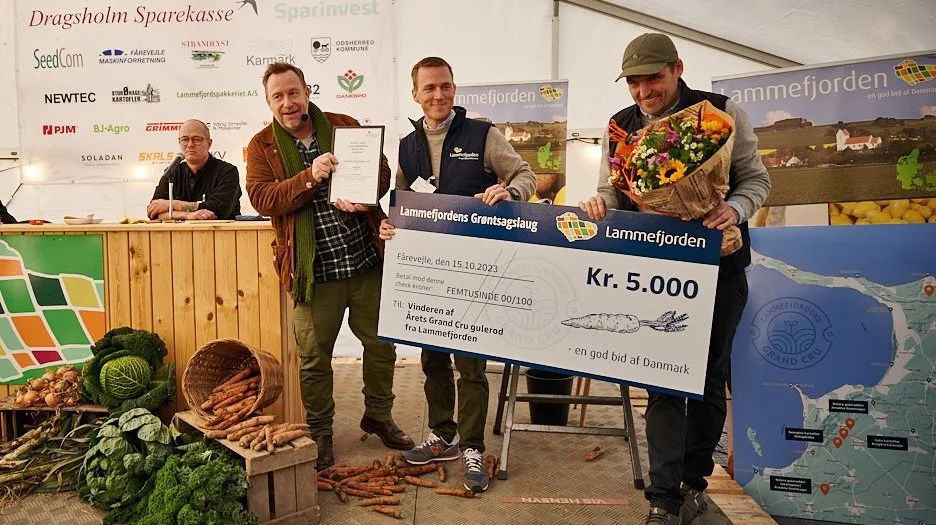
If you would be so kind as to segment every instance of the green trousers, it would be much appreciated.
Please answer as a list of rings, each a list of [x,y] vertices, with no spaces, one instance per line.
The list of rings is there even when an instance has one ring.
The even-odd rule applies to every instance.
[[[396,353],[394,345],[377,340],[377,328],[381,285],[382,267],[378,266],[358,276],[342,280],[316,283],[311,303],[297,303],[294,312],[294,331],[298,345],[300,390],[312,436],[332,435],[335,406],[333,395],[334,382],[331,361],[335,342],[347,309],[349,327],[363,345],[363,372],[365,416],[381,421],[390,420],[394,399],[393,382]]]
[[[489,395],[489,386],[485,372],[486,360],[478,359],[454,354],[455,367],[459,373],[457,384],[458,418],[457,424],[453,419],[456,399],[456,385],[453,372],[450,367],[452,354],[423,349],[421,356],[422,368],[426,376],[424,388],[428,406],[428,424],[434,433],[450,443],[457,433],[459,437],[459,445],[462,450],[469,447],[484,452],[484,429],[487,415]]]

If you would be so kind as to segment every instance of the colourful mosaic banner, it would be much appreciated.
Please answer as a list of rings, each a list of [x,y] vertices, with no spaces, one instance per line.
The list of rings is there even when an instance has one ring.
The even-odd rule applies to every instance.
[[[0,236],[0,383],[21,383],[42,373],[45,368],[66,364],[80,364],[91,357],[90,346],[105,333],[105,310],[103,244],[101,235],[50,236],[28,235],[24,236]]]

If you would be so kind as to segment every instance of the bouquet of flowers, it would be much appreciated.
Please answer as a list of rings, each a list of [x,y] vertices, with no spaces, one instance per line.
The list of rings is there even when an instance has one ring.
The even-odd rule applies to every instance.
[[[734,139],[734,120],[730,115],[716,108],[709,101],[703,101],[629,135],[612,120],[609,125],[609,138],[618,144],[610,156],[611,170],[609,182],[626,195],[638,206],[686,220],[699,219],[722,202],[728,190],[729,168]],[[741,232],[735,225],[724,231],[721,254],[726,255],[733,253],[741,247]]]

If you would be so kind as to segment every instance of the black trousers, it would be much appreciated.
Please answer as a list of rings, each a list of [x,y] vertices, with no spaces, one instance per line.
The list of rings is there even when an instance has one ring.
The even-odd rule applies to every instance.
[[[650,391],[646,416],[646,432],[648,441],[650,486],[644,492],[651,504],[677,515],[683,499],[680,483],[685,482],[689,487],[702,491],[708,486],[705,477],[711,475],[714,468],[713,453],[720,439],[725,421],[727,408],[725,389],[729,374],[731,346],[748,297],[748,285],[745,273],[741,271],[731,275],[719,276],[713,313],[713,319],[703,396],[702,400],[689,399]]]

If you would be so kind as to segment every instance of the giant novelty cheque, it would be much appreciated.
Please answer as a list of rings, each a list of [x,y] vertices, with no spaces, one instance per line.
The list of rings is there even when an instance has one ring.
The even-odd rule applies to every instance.
[[[506,201],[490,206],[475,198],[396,191],[391,196],[390,218],[397,232],[386,244],[378,335],[384,340],[622,382],[697,398],[703,391],[721,244],[721,232],[662,215],[611,210],[602,221],[591,221],[578,208]]]

